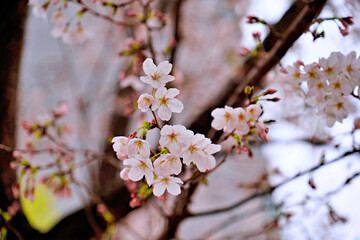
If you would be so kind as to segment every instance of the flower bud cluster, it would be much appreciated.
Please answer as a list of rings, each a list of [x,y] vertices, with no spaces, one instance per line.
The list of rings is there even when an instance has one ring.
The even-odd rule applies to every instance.
[[[171,195],[177,195],[181,193],[181,187],[182,181],[178,176],[183,171],[183,164],[187,165],[194,164],[200,172],[205,172],[214,168],[216,164],[213,154],[220,151],[221,145],[212,144],[210,139],[201,134],[197,134],[181,125],[166,125],[161,128],[158,122],[154,111],[155,119],[155,123],[144,122],[143,130],[147,131],[155,126],[161,129],[159,142],[161,149],[159,153],[155,153],[151,148],[150,144],[145,138],[145,133],[141,137],[137,137],[137,132],[128,136],[120,136],[112,138],[113,148],[116,153],[118,158],[124,162],[125,168],[121,171],[120,176],[123,180],[130,180],[135,182],[141,180],[145,177],[148,186],[152,186],[154,195],[159,197],[163,195],[166,189]],[[139,97],[138,104],[140,110],[144,112],[150,110],[157,111],[159,118],[166,121],[171,118],[173,112],[181,113],[183,107],[182,103],[173,97],[179,95],[179,90],[174,88],[166,89],[165,84],[176,79],[170,74],[172,66],[168,61],[161,62],[157,67],[149,57],[142,66],[147,76],[141,77],[141,81],[153,87],[153,94],[144,94]]]
[[[322,58],[317,62],[309,64],[305,64],[299,61],[281,70],[282,73],[286,74],[286,80],[297,95],[304,98],[307,104],[315,108],[317,115],[325,118],[328,127],[332,127],[336,121],[340,122],[347,117],[350,112],[354,109],[352,105],[349,101],[349,96],[353,94],[355,87],[360,86],[360,58],[356,58],[356,53],[352,52],[346,56],[339,52],[333,52],[329,58]]]

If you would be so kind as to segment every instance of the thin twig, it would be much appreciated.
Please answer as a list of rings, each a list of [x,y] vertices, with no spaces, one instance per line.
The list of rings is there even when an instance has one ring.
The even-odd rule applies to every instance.
[[[355,153],[359,153],[360,151],[359,149],[354,149],[354,150],[346,152],[340,156],[330,161],[326,162],[321,162],[320,164],[305,171],[301,172],[294,176],[276,185],[265,190],[252,195],[237,202],[227,207],[216,209],[214,210],[197,213],[191,214],[190,212],[189,217],[207,216],[210,215],[224,212],[229,211],[243,205],[244,204],[254,199],[265,196],[271,193],[278,188],[287,184],[302,176],[315,171],[323,167],[334,163],[340,161],[338,160],[345,159],[345,156],[346,157]]]

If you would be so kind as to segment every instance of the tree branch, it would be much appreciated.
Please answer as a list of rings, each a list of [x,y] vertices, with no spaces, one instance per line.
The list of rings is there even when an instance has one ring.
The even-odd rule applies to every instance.
[[[319,164],[305,171],[301,172],[294,176],[276,185],[258,193],[254,194],[235,203],[227,207],[209,211],[197,213],[191,214],[193,213],[189,213],[188,217],[195,217],[206,216],[221,213],[232,210],[245,204],[257,198],[265,196],[272,193],[273,192],[278,188],[279,188],[291,182],[300,177],[318,170],[319,169],[323,167],[337,162],[341,160],[346,158],[348,156],[357,153],[359,153],[360,151],[359,149],[354,149],[354,150],[346,152],[340,156],[330,161],[326,162],[322,162]]]

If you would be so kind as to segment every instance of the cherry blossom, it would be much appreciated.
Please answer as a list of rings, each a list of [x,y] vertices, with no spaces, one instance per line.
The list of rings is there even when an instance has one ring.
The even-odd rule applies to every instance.
[[[143,157],[149,157],[150,153],[150,144],[146,141],[139,138],[133,138],[135,139],[131,139],[128,143],[128,155],[131,157],[139,155]]]
[[[121,159],[125,159],[128,154],[128,144],[129,140],[127,137],[120,136],[112,138],[113,148],[116,153],[118,158]]]
[[[165,125],[161,130],[160,134],[161,136],[159,142],[161,146],[168,148],[171,153],[177,155],[181,154],[181,149],[185,146],[188,139],[193,135],[193,131],[187,130],[184,126],[180,125],[175,125],[173,126],[169,125]]]
[[[179,157],[172,154],[161,154],[154,162],[154,166],[155,174],[159,176],[168,176],[172,174],[176,174],[177,175],[181,172],[182,168],[182,164]]]
[[[226,108],[217,108],[213,110],[211,114],[214,118],[214,119],[211,124],[212,127],[217,130],[221,130],[224,129],[224,132],[230,132],[234,130],[237,119],[236,113],[232,107],[226,106],[224,107]]]
[[[144,112],[148,111],[150,106],[153,102],[154,101],[154,97],[152,95],[148,94],[142,94],[139,98],[137,102],[138,104],[138,108],[143,112]]]
[[[127,177],[131,180],[134,181],[138,181],[142,179],[144,175],[149,186],[153,183],[154,174],[153,173],[153,166],[151,161],[149,158],[141,156],[142,155],[137,155],[133,158],[127,159],[124,160],[124,165],[126,166],[130,166],[130,168],[128,171]],[[122,174],[126,174],[125,172]]]
[[[235,116],[237,117],[236,120],[237,120],[235,124],[236,134],[241,135],[239,136],[246,135],[250,130],[250,128],[248,124],[249,118],[249,116],[247,112],[242,108],[239,107],[234,109]],[[254,115],[257,110],[257,108],[251,108],[254,113]]]
[[[205,172],[212,169],[216,166],[216,162],[215,158],[212,154],[219,152],[221,149],[221,145],[213,144],[209,144],[203,149],[201,150],[204,152],[205,156],[204,158],[198,159],[195,163],[200,172]]]
[[[187,165],[188,165],[192,162],[196,163],[197,160],[201,159],[206,157],[206,154],[201,150],[207,147],[210,143],[211,141],[208,139],[202,134],[196,134],[190,137],[186,145],[183,149],[180,155],[183,159],[183,163]]]
[[[324,72],[326,77],[330,80],[331,79],[336,79],[338,74],[341,70],[341,64],[338,63],[343,61],[342,60],[344,57],[341,53],[337,52],[332,52],[329,58],[323,58],[319,59],[319,64],[322,68]]]
[[[342,120],[346,118],[350,112],[354,111],[354,106],[350,103],[346,97],[335,97],[333,98],[332,98],[327,102],[324,111],[323,115],[324,114],[326,118],[326,123],[328,127],[332,127],[335,123],[337,121],[342,122]]]
[[[179,101],[180,100],[173,98],[179,94],[179,90],[175,88],[166,89],[165,87],[161,87],[156,91],[155,95],[155,99],[151,107],[153,111],[154,110],[158,109],[158,115],[162,120],[167,121],[171,118],[172,114],[172,112],[180,113],[183,109],[183,104]]]
[[[150,85],[154,88],[159,88],[164,87],[166,83],[174,80],[176,78],[168,74],[171,72],[172,66],[168,61],[164,61],[162,62],[157,66],[156,66],[151,58],[148,58],[144,61],[143,66],[144,73],[148,76],[144,76],[140,77],[140,80],[145,83]]]
[[[259,118],[259,117],[263,111],[261,108],[261,106],[257,103],[258,104],[253,104],[249,106],[246,108],[246,112],[247,112],[250,118],[255,119],[255,120]]]
[[[164,176],[166,177],[159,177],[154,181],[153,186],[153,194],[158,197],[162,196],[164,194],[165,190],[171,194],[177,196],[175,195],[179,195],[181,193],[181,189],[179,184],[183,184],[182,180],[180,178],[168,176]]]

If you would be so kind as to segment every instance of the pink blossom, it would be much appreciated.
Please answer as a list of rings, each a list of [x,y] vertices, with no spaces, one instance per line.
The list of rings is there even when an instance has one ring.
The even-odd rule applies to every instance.
[[[165,87],[161,87],[159,88],[158,88],[155,94],[155,99],[151,107],[153,111],[154,110],[158,109],[158,115],[162,120],[167,121],[171,118],[172,114],[172,112],[178,113],[182,112],[183,108],[183,105],[180,100],[173,98],[179,94],[179,90],[175,88],[166,89]]]
[[[161,176],[168,176],[172,174],[176,174],[176,175],[180,174],[180,173],[182,169],[182,164],[179,157],[176,156],[171,154],[161,154],[154,162],[154,170],[156,175]]]
[[[167,176],[165,177],[159,177],[154,181],[153,186],[154,186],[153,190],[153,194],[158,197],[162,196],[166,190],[171,194],[177,196],[175,195],[179,195],[181,193],[181,189],[179,184],[183,184],[182,180],[181,179],[176,177]]]
[[[174,80],[175,78],[168,74],[171,72],[172,66],[168,61],[164,61],[162,62],[157,66],[156,66],[151,58],[147,58],[144,62],[143,65],[143,69],[145,73],[147,76],[140,77],[140,80],[145,83],[148,84],[157,89],[157,88],[164,87],[166,83]]]

